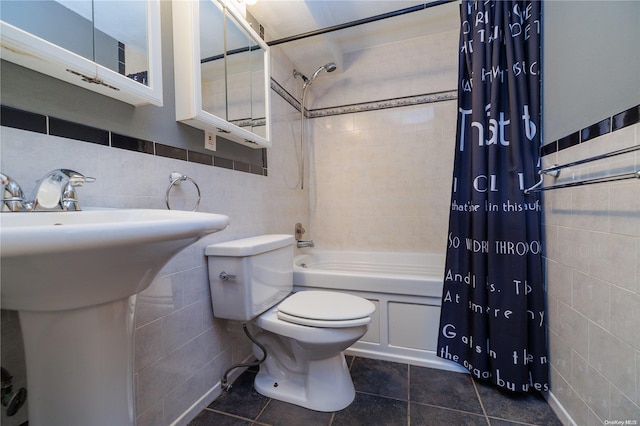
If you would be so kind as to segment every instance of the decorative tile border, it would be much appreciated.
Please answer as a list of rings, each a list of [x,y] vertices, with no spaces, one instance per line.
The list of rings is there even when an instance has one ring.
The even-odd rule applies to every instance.
[[[0,125],[54,136],[58,136],[80,141],[147,154],[225,168],[238,171],[267,176],[266,157],[264,150],[256,150],[223,140],[219,140],[218,147],[221,148],[228,144],[229,158],[211,155],[118,134],[114,132],[64,120],[53,117],[21,110],[5,106],[0,106]],[[238,159],[250,156],[243,155],[243,150],[249,150],[248,154],[253,154],[257,151],[262,151],[261,155],[252,155],[260,158],[262,164],[251,164]]]
[[[322,108],[310,110],[305,109],[305,117],[310,118],[314,118],[363,112],[407,106],[411,106],[457,99],[457,90],[453,90],[426,94],[402,97],[376,101],[359,103],[326,108]],[[276,81],[272,78],[271,83],[271,89],[279,95],[299,112],[301,110],[300,102],[296,99]]]
[[[336,115],[347,114],[393,108],[418,105],[444,101],[457,100],[457,91],[450,91],[403,97],[384,100],[347,105],[335,107],[310,110],[309,115],[310,118],[324,117]]]
[[[300,102],[275,80],[271,77],[271,84],[270,86],[273,91],[281,97],[287,102],[295,109],[299,112],[301,107]]]
[[[640,122],[640,104],[621,112],[611,116],[557,140],[544,145],[540,150],[541,156],[549,155],[612,132],[619,130],[623,128]]]

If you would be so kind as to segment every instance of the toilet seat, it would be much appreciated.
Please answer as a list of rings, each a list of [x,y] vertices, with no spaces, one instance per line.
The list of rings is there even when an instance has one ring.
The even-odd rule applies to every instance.
[[[295,324],[316,327],[339,328],[351,327],[369,324],[371,320],[370,316],[375,310],[375,305],[364,298],[343,293],[322,291],[302,291],[291,295],[277,306],[277,318]]]

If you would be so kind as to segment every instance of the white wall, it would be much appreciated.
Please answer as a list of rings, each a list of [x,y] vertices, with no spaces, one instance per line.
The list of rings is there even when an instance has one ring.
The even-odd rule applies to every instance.
[[[640,97],[640,79],[637,74],[640,69],[640,1],[581,1],[551,0],[544,3],[543,76],[544,94],[543,101],[545,142],[556,140],[584,127],[595,123],[610,115],[623,111],[638,104]]]

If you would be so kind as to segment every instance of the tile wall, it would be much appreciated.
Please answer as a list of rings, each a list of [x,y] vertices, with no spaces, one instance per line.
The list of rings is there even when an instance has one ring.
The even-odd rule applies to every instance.
[[[546,252],[546,267],[548,294],[548,326],[550,347],[552,404],[565,424],[572,420],[579,425],[600,425],[615,421],[640,421],[640,290],[640,181],[633,179],[622,181],[561,189],[544,192],[544,223],[547,243]],[[639,106],[608,118],[542,148],[544,166],[563,164],[625,148],[640,145],[640,125],[638,118]],[[640,150],[631,153],[564,169],[555,183],[564,183],[594,177],[640,170]],[[546,178],[545,186],[554,184],[553,178]]]
[[[307,131],[310,142],[310,187],[311,235],[317,246],[326,249],[372,251],[444,251],[448,222],[457,110],[455,93],[457,86],[457,53],[458,31],[452,31],[375,47],[345,55],[345,69],[320,77],[312,87],[313,94],[308,105],[312,119]]]

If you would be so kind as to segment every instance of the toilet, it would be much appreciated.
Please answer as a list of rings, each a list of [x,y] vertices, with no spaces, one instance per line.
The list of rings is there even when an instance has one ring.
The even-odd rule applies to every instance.
[[[252,323],[256,339],[266,348],[267,358],[262,364],[254,382],[255,389],[262,395],[318,411],[331,412],[346,408],[355,398],[355,391],[343,352],[365,334],[376,306],[366,299],[344,293],[321,291],[305,291],[293,293],[293,260],[295,239],[290,235],[264,235],[206,246],[213,311],[215,317]],[[254,344],[254,355],[260,360],[263,356],[262,351]]]

